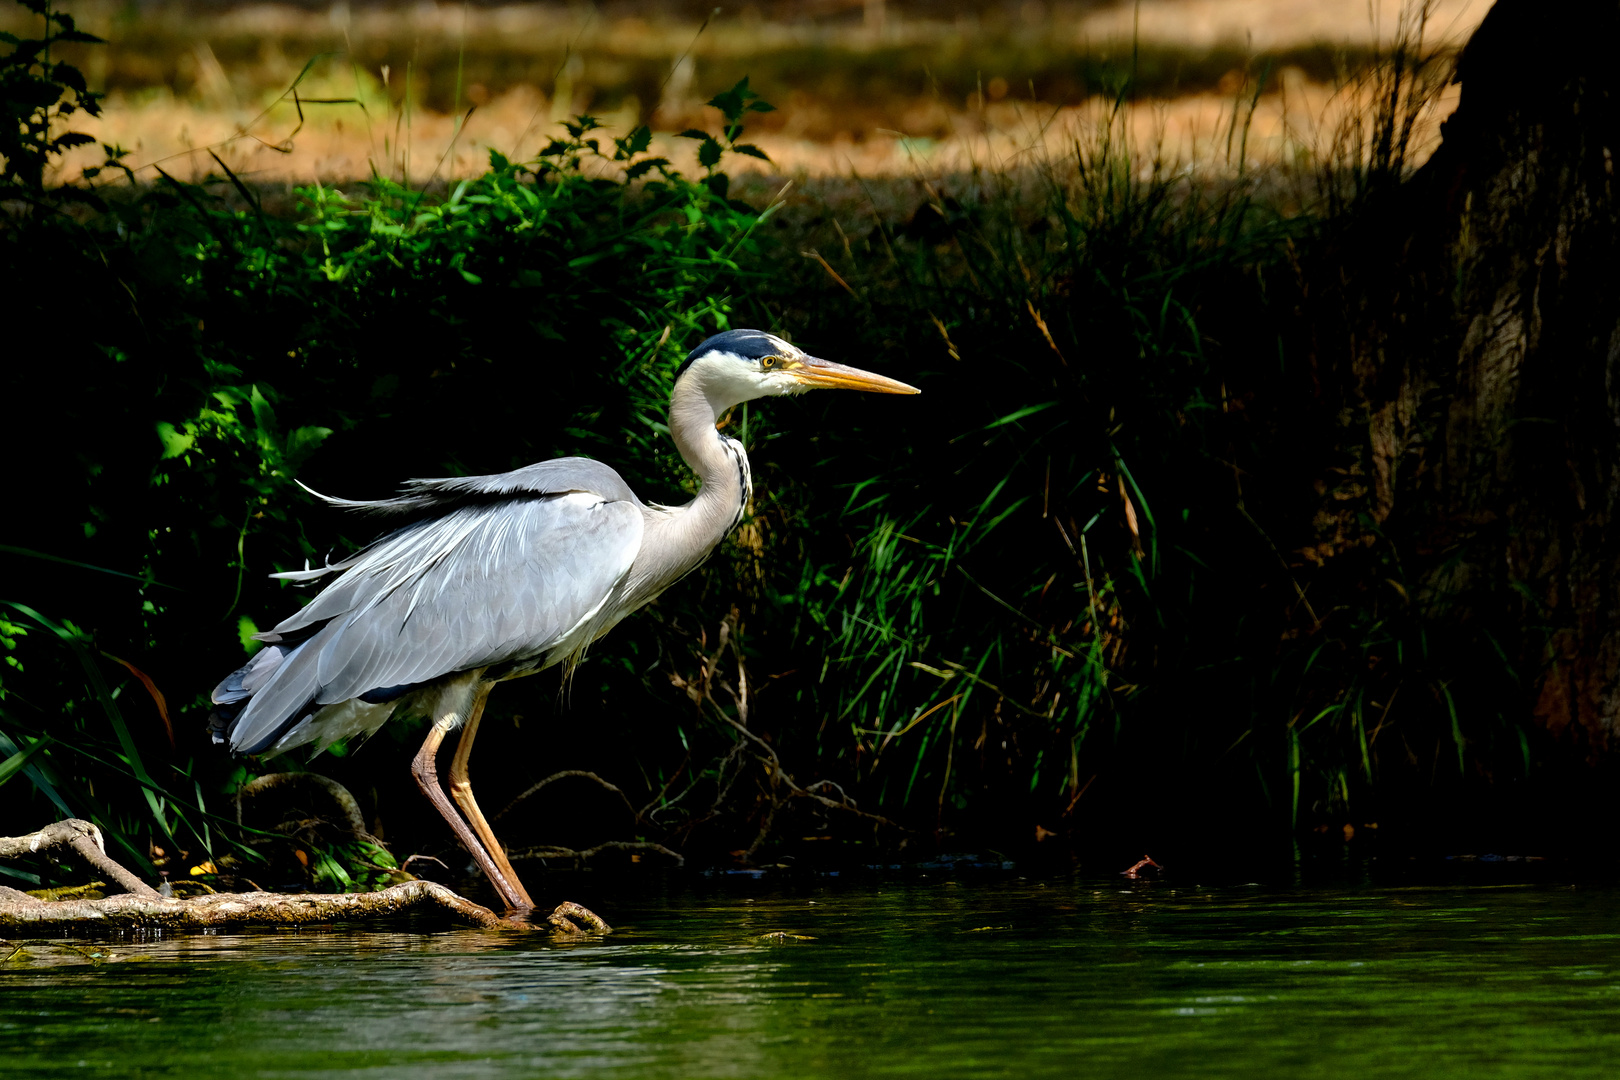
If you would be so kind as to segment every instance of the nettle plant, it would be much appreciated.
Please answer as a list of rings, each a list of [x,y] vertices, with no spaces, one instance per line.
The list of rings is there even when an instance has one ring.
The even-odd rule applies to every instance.
[[[0,58],[0,176],[0,188],[23,193],[43,193],[45,171],[53,159],[72,148],[96,144],[91,136],[67,130],[69,118],[79,112],[99,117],[103,94],[90,90],[80,69],[52,57],[52,48],[61,43],[103,44],[104,40],[77,29],[73,16],[54,10],[48,0],[16,0],[22,6],[42,18],[44,25],[40,38],[22,38],[0,30],[0,43],[11,46],[11,51]],[[116,166],[127,151],[106,144],[107,165],[85,169],[85,177],[93,177],[108,165]],[[83,189],[63,188],[62,192],[95,198]]]

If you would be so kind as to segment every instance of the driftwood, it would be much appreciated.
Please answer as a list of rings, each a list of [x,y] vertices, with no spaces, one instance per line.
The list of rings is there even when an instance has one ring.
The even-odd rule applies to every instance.
[[[77,819],[68,819],[26,836],[0,838],[0,858],[11,858],[59,847],[70,848],[101,873],[130,891],[109,897],[44,900],[10,888],[0,887],[0,931],[66,935],[108,931],[184,930],[229,927],[290,927],[394,916],[414,910],[439,909],[464,924],[490,929],[527,930],[544,928],[571,936],[611,932],[611,927],[588,909],[565,901],[541,921],[529,922],[520,916],[504,917],[436,883],[414,879],[374,893],[320,894],[233,893],[207,895],[189,899],[165,897],[105,855],[97,827]]]
[[[160,898],[158,892],[106,855],[104,841],[98,828],[87,821],[70,818],[58,822],[36,832],[18,837],[0,837],[0,859],[12,859],[25,855],[45,852],[58,847],[70,848],[95,870],[105,875],[134,896],[146,899]]]
[[[89,930],[153,930],[264,926],[301,926],[396,915],[413,909],[440,908],[462,923],[489,928],[513,927],[492,911],[463,898],[441,884],[414,880],[374,893],[346,894],[302,894],[246,893],[209,895],[186,900],[121,894],[98,899],[43,901],[9,890],[0,899],[0,928],[7,932],[79,934]]]

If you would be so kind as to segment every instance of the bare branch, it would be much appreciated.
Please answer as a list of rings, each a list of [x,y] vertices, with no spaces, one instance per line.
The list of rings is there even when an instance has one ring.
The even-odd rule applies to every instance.
[[[359,838],[373,842],[377,840],[368,831],[357,801],[347,788],[335,781],[319,774],[282,772],[260,776],[239,788],[235,795],[237,823],[242,824],[242,802],[270,792],[309,789],[323,797],[340,811],[344,819],[344,827]]]
[[[603,788],[619,797],[637,822],[641,821],[641,816],[622,789],[602,778],[593,772],[582,770],[563,770],[546,777],[517,796],[504,808],[490,819],[492,824],[501,820],[520,803],[532,796],[548,785],[561,779],[577,777],[593,781]]]
[[[0,858],[13,858],[58,847],[69,847],[97,872],[107,877],[131,894],[145,898],[158,898],[158,892],[105,854],[105,845],[99,829],[91,823],[80,819],[68,818],[48,826],[38,832],[19,837],[0,838]]]

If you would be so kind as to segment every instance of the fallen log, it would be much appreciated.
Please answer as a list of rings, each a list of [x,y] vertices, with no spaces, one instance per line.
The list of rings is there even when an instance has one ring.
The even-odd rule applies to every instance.
[[[419,910],[441,910],[457,922],[486,929],[523,930],[546,929],[571,936],[611,932],[611,927],[588,910],[572,903],[562,903],[540,923],[503,917],[437,883],[419,880],[398,884],[377,892],[342,894],[298,894],[252,893],[216,894],[184,899],[119,894],[98,899],[40,900],[12,889],[0,888],[0,933],[36,936],[74,936],[112,931],[190,930],[228,928],[309,926],[392,917]]]
[[[99,898],[41,899],[15,889],[0,887],[0,934],[19,932],[35,936],[96,934],[113,931],[190,930],[228,928],[308,926],[397,916],[415,910],[440,910],[462,924],[488,929],[525,930],[545,929],[570,936],[611,932],[611,927],[590,910],[565,901],[542,920],[530,921],[521,915],[503,917],[437,883],[420,880],[404,882],[376,892],[335,894],[219,893],[186,899],[162,896],[103,852],[99,830],[89,823],[70,818],[23,837],[0,838],[0,858],[41,852],[53,847],[68,847],[130,892]]]
[[[8,889],[0,901],[0,932],[38,935],[73,934],[104,930],[187,930],[230,927],[271,926],[303,926],[398,915],[414,909],[440,908],[462,923],[487,928],[516,927],[490,910],[459,896],[442,884],[413,880],[374,893],[330,894],[223,893],[187,899],[139,896],[126,893],[101,898],[44,901]]]

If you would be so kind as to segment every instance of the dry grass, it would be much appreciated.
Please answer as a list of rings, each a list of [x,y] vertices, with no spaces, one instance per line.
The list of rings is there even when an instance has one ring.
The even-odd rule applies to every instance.
[[[486,166],[491,148],[519,160],[534,156],[556,132],[560,111],[533,88],[506,92],[472,113],[465,123],[440,113],[361,110],[358,106],[306,106],[302,126],[290,99],[261,114],[221,110],[157,95],[142,102],[112,102],[101,121],[82,120],[77,129],[132,149],[130,161],[139,171],[162,169],[185,180],[219,173],[208,148],[240,175],[266,182],[334,182],[381,173],[415,184],[476,174]],[[907,137],[907,116],[863,138],[835,137],[830,142],[798,137],[788,130],[761,134],[754,140],[770,156],[774,170],[747,159],[733,159],[732,171],[803,175],[901,176],[920,170],[934,175],[983,167],[997,170],[1064,157],[1077,139],[1107,120],[1112,103],[1098,100],[1079,106],[997,105],[972,113],[945,113],[951,132],[946,138]],[[1190,167],[1218,170],[1304,164],[1317,157],[1345,118],[1365,111],[1366,97],[1284,75],[1282,92],[1263,94],[1251,104],[1232,96],[1205,94],[1126,106],[1125,124],[1139,159],[1163,158]],[[1413,164],[1421,162],[1438,139],[1439,122],[1455,107],[1456,88],[1444,90],[1416,132]],[[654,138],[653,153],[669,157],[688,172],[696,169],[695,143],[666,133]],[[91,147],[68,158],[59,176],[69,181],[100,156]],[[609,134],[624,134],[634,123],[634,115],[604,115]],[[1249,116],[1246,139],[1234,132],[1233,115]]]
[[[715,122],[700,98],[776,57],[790,69],[807,55],[853,66],[910,49],[937,62],[980,37],[1010,44],[984,61],[1055,64],[1078,55],[1128,55],[1132,46],[1187,50],[1189,68],[1234,45],[1275,57],[1314,41],[1375,48],[1392,38],[1401,8],[1399,0],[1148,0],[1080,13],[1028,3],[1012,22],[911,20],[887,6],[881,19],[718,20],[695,40],[693,24],[635,18],[604,19],[579,9],[534,5],[493,8],[423,5],[398,10],[318,13],[263,4],[216,14],[155,9],[119,23],[112,8],[86,7],[83,22],[113,41],[105,57],[91,49],[83,59],[92,81],[116,86],[102,122],[81,122],[79,130],[131,149],[130,164],[193,179],[218,171],[209,147],[237,173],[271,183],[339,182],[379,172],[416,184],[477,173],[493,148],[519,159],[535,154],[566,116],[589,109],[618,134],[645,120],[659,133],[654,150],[691,169],[696,145],[667,133]],[[946,92],[942,82],[899,93],[814,94],[755,81],[780,108],[749,131],[781,174],[792,176],[933,174],[1059,158],[1103,118],[1111,104],[1093,90],[1052,101],[1020,100],[1018,71],[1008,69],[964,95]],[[1295,65],[1271,71],[1260,97],[1250,96],[1261,62],[1230,68],[1211,85],[1128,105],[1126,127],[1138,153],[1216,170],[1309,162],[1336,138],[1346,118],[1364,112],[1368,96],[1343,79],[1337,88]],[[1454,43],[1464,39],[1488,5],[1481,0],[1438,0],[1427,39]],[[1421,160],[1455,101],[1454,90],[1441,95],[1414,134],[1414,161]],[[355,104],[303,105],[303,119],[286,91],[308,57],[331,48],[299,85],[300,98],[352,98]],[[87,149],[65,162],[58,178],[69,181],[99,157]],[[1232,139],[1234,114],[1246,119],[1246,142]],[[465,123],[448,113],[451,103],[475,107]],[[479,68],[457,53],[459,41],[482,58]],[[572,60],[554,62],[565,45]]]
[[[1143,39],[1195,48],[1208,48],[1224,43],[1242,43],[1255,50],[1272,51],[1312,41],[1369,44],[1389,41],[1405,6],[1405,0],[1145,0],[1139,5],[1125,3],[1085,15],[1081,31],[1093,40],[1130,39],[1134,25]],[[1440,37],[1451,40],[1465,40],[1495,0],[1441,0],[1433,5],[1432,26]]]

